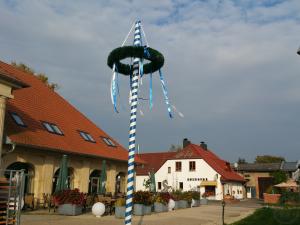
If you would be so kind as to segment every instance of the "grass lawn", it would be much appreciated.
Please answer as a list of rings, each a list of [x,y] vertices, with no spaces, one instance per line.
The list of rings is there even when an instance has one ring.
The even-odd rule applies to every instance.
[[[300,225],[300,208],[279,209],[277,208],[260,208],[262,209],[257,209],[253,214],[239,221],[232,224],[230,225]]]

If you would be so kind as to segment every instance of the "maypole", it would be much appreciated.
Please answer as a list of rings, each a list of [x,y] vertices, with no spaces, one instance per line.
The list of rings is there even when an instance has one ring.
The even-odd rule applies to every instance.
[[[161,69],[164,63],[164,58],[162,54],[156,50],[151,48],[148,46],[142,46],[142,31],[146,40],[145,34],[140,21],[136,21],[134,25],[130,30],[121,47],[114,49],[109,55],[107,61],[108,66],[113,69],[113,74],[111,82],[111,98],[115,111],[118,112],[117,107],[117,98],[119,94],[118,73],[129,76],[130,78],[130,96],[129,100],[130,104],[130,117],[129,140],[128,167],[128,172],[127,187],[126,200],[125,223],[127,225],[131,225],[132,220],[134,184],[134,166],[135,160],[136,138],[136,126],[137,116],[138,96],[139,80],[146,74],[150,74],[150,89],[149,93],[150,109],[152,108],[152,73],[159,71],[159,75],[165,100],[170,118],[172,118],[172,114],[167,93],[166,84]],[[134,26],[134,39],[133,46],[124,46],[133,28]],[[122,63],[121,60],[125,59],[132,57],[133,61],[132,65]],[[148,61],[144,65],[144,60]]]
[[[133,61],[133,72],[131,76],[131,87],[130,106],[131,110],[130,115],[129,143],[128,169],[127,187],[126,202],[125,220],[125,224],[131,224],[132,214],[133,201],[134,181],[134,160],[136,144],[136,122],[137,112],[138,96],[139,74],[139,70],[140,58],[135,57]],[[134,42],[134,46],[141,46],[141,36],[140,21],[135,22]]]

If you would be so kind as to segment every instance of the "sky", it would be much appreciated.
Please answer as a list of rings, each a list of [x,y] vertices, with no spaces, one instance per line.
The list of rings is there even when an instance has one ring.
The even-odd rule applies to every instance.
[[[129,83],[128,78],[120,75],[120,86],[119,113],[114,113],[110,98],[110,82],[113,71],[106,65],[108,53],[121,45],[133,23],[137,20],[141,20],[150,46],[162,52],[165,58],[163,70],[167,84],[170,101],[185,117],[181,117],[175,112],[175,118],[169,120],[158,75],[154,73],[153,84],[153,96],[154,106],[150,112],[148,101],[141,101],[139,105],[140,112],[137,123],[137,141],[141,152],[167,151],[172,144],[179,145],[184,137],[197,144],[204,140],[210,149],[226,160],[233,162],[240,157],[252,162],[256,155],[268,154],[282,156],[291,162],[300,159],[300,59],[296,52],[300,44],[300,0],[210,0],[144,0],[103,1],[95,0],[50,0],[46,1],[30,0],[0,0],[0,60],[7,62],[15,61],[25,63],[39,72],[45,72],[52,82],[60,84],[59,93],[101,128],[126,147],[128,146],[129,113],[128,101]],[[148,99],[149,79],[146,75],[140,88],[140,96]],[[131,35],[127,44],[131,44],[133,39]]]

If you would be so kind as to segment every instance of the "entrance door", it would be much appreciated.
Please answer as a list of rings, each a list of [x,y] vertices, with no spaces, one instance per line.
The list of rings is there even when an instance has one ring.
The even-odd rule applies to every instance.
[[[273,185],[273,177],[258,177],[258,182],[259,198],[262,199],[263,199],[263,193],[265,193],[268,188]]]

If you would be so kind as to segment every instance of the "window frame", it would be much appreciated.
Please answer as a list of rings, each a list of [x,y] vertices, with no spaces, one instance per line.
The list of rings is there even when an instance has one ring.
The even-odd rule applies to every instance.
[[[196,171],[196,161],[189,161],[189,171],[192,172]]]
[[[182,162],[180,161],[176,161],[175,164],[175,171],[177,172],[181,172],[182,170]],[[179,166],[180,164],[180,169],[178,169],[177,164],[177,162]]]
[[[168,174],[171,174],[171,167],[168,167]]]
[[[117,145],[108,137],[100,136],[100,137],[107,146],[112,147],[117,147]]]
[[[41,121],[41,122],[43,126],[46,130],[47,132],[58,135],[63,136],[64,136],[64,133],[63,132],[56,124],[45,121]]]
[[[183,190],[183,182],[179,182],[179,189]],[[181,186],[182,186],[182,187],[181,188]]]
[[[84,139],[82,140],[92,143],[96,143],[95,139],[91,136],[92,135],[87,132],[82,130],[78,130],[79,135]]]
[[[161,190],[162,188],[162,182],[158,182],[157,184],[158,186],[158,190]]]
[[[17,125],[21,127],[27,127],[27,126],[19,115],[20,114],[18,114],[15,112],[9,112],[9,113],[11,117],[15,123]],[[22,123],[19,123],[20,121]],[[19,122],[18,121],[19,119]]]

